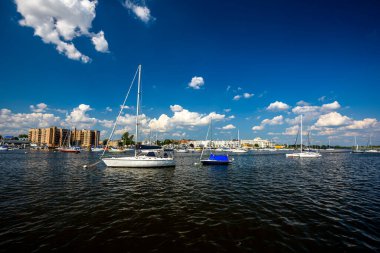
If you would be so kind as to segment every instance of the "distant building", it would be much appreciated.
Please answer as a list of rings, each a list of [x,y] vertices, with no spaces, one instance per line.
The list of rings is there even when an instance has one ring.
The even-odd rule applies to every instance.
[[[48,128],[39,128],[29,129],[28,138],[30,142],[39,146],[56,147],[61,146],[65,146],[69,145],[86,147],[97,146],[97,143],[99,143],[100,136],[100,132],[96,130],[79,130],[75,129],[71,131],[69,129],[65,129],[54,127]]]
[[[254,147],[258,146],[260,148],[273,147],[273,143],[267,140],[262,139],[258,137],[252,140],[240,140],[240,145],[242,146],[249,147]],[[220,147],[225,147],[232,148],[237,147],[239,146],[239,142],[236,140],[213,140],[212,143],[213,143],[213,147],[219,148]],[[193,144],[195,148],[196,147],[199,147],[207,145],[210,141],[201,141],[197,140],[199,141],[189,141],[188,144]]]

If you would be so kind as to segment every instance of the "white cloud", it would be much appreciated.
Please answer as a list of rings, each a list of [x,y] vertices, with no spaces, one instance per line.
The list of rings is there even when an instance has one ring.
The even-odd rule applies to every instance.
[[[227,93],[231,88],[231,86],[229,84],[226,89]]]
[[[171,105],[170,108],[172,112],[179,112],[183,110],[183,107],[179,105]]]
[[[234,119],[235,117],[236,116],[232,115],[227,118],[229,119]]]
[[[307,106],[311,104],[302,100],[300,101],[299,101],[295,104],[298,106]]]
[[[171,117],[163,113],[158,119],[154,118],[149,123],[150,129],[162,132],[167,132],[177,128],[186,128],[191,129],[198,126],[204,126],[209,124],[211,120],[215,121],[224,120],[226,115],[219,114],[212,112],[207,115],[205,114],[201,114],[197,112],[192,112],[178,105],[170,107],[174,115]]]
[[[374,118],[365,118],[367,119],[359,120],[354,120],[350,125],[346,126],[346,129],[365,129],[369,128],[374,127],[377,125],[378,121]]]
[[[339,113],[335,112],[332,112],[327,114],[321,115],[315,125],[318,126],[324,127],[333,126],[341,126],[349,124],[351,121],[352,120],[348,117],[347,116],[343,116]]]
[[[154,19],[151,15],[150,10],[148,7],[144,6],[140,6],[133,3],[129,0],[126,0],[124,4],[125,7],[129,9],[135,14],[137,18],[141,20],[142,22],[147,23],[152,20]]]
[[[74,108],[71,112],[66,118],[66,120],[65,120],[69,127],[74,127],[80,129],[89,129],[95,125],[98,121],[96,118],[92,118],[86,113],[91,110],[93,109],[88,105],[84,104],[80,104],[78,107]]]
[[[263,125],[279,125],[283,124],[283,116],[281,115],[277,116],[273,117],[275,118],[269,119],[265,119],[260,123]]]
[[[231,109],[229,108],[225,109],[224,108],[224,112],[229,113],[227,112],[231,112]]]
[[[48,127],[56,125],[60,123],[60,118],[52,114],[48,113],[35,112],[31,113],[14,113],[10,110],[5,108],[0,110],[0,132],[3,134],[24,134],[28,132],[29,128],[33,128]]]
[[[325,96],[321,96],[323,97],[318,98],[318,101],[324,102],[325,101],[327,97]]]
[[[243,97],[247,99],[252,97],[255,95],[252,93],[245,93],[244,92]]]
[[[266,109],[270,111],[282,111],[287,110],[291,107],[290,106],[284,103],[279,101],[274,101],[276,102],[271,103]]]
[[[266,124],[267,125],[282,125],[284,120],[283,116],[281,115],[277,116],[273,117],[275,118],[270,119],[266,119],[262,120],[260,125],[259,126],[255,126],[251,129],[254,130],[263,130]]]
[[[191,82],[189,82],[188,87],[195,89],[200,89],[204,84],[205,83],[203,77],[199,77],[195,76],[191,79]]]
[[[102,31],[97,34],[90,33],[92,22],[96,15],[95,10],[98,1],[80,0],[15,0],[17,7],[17,11],[24,17],[19,21],[19,25],[34,28],[34,35],[39,37],[46,43],[55,45],[58,52],[64,54],[70,59],[79,60],[85,63],[89,62],[90,58],[79,51],[72,42],[76,37],[86,36],[91,38],[97,51],[106,52],[108,49],[108,44],[104,38],[104,34]]]
[[[178,137],[183,138],[187,135],[186,134],[185,132],[176,132],[171,135],[174,137]]]
[[[239,95],[235,95],[233,98],[233,100],[237,101],[238,100],[242,97]]]
[[[106,111],[111,112],[112,112],[112,108],[108,107],[106,107]]]
[[[298,125],[294,125],[296,126],[293,126],[286,128],[284,133],[282,134],[285,135],[297,135],[297,134],[299,130],[299,126]]]
[[[92,39],[91,39],[94,45],[96,50],[100,52],[108,52],[108,43],[105,39],[104,37],[104,33],[105,32],[101,31],[100,32],[92,37]]]
[[[264,129],[264,126],[262,125],[258,126],[253,126],[252,129],[254,131],[260,131]]]
[[[292,109],[292,112],[296,114],[307,114],[317,112],[321,109],[320,108],[319,106],[312,106],[309,105],[305,106],[296,106],[296,107]]]
[[[229,124],[221,128],[224,130],[229,130],[237,128],[232,124]]]
[[[321,110],[326,111],[336,110],[340,108],[341,107],[339,103],[336,101],[332,102],[334,103],[327,104],[323,104],[321,108]]]
[[[39,113],[45,112],[47,109],[47,105],[44,103],[40,103],[35,106],[33,105],[30,105],[30,108],[32,112]]]

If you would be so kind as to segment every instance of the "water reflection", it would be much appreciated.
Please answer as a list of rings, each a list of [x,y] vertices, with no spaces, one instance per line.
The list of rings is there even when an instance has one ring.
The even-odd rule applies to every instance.
[[[0,155],[0,248],[9,251],[45,251],[53,249],[63,251],[126,251],[212,251],[316,251],[331,249],[340,251],[379,250],[380,190],[380,156],[355,156],[348,153],[324,154],[322,158],[310,160],[286,159],[284,154],[270,153],[254,153],[234,155],[235,162],[228,166],[209,166],[193,165],[199,161],[199,154],[177,155],[177,168],[147,169],[106,168],[103,163],[84,169],[83,164],[90,164],[99,161],[99,154],[83,152],[78,155],[46,152],[15,152]]]

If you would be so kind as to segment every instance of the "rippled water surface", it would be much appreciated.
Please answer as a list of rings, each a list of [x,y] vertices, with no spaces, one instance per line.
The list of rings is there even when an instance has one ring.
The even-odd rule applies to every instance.
[[[305,160],[287,159],[284,154],[274,153],[269,154],[259,153],[236,155],[234,163],[229,166],[194,166],[199,154],[187,154],[177,155],[177,165],[175,169],[133,169],[107,168],[101,163],[91,168],[84,169],[83,165],[95,162],[98,154],[83,152],[79,155],[49,152],[39,152],[10,151],[0,153],[0,250],[10,252],[20,251],[25,252],[58,250],[79,252],[98,251],[154,251],[165,252],[169,251],[250,252],[285,252],[318,251],[333,249],[337,251],[380,251],[380,155],[356,155],[348,153],[325,153],[322,158]]]

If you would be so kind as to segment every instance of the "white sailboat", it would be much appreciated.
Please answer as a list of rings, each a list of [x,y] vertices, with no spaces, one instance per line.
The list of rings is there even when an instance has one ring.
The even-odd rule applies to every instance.
[[[354,146],[355,148],[350,152],[356,154],[360,154],[364,153],[364,150],[359,149],[359,147],[357,143],[357,139],[355,135],[354,138]]]
[[[240,138],[239,129],[238,131],[238,147],[237,147],[233,149],[231,149],[231,152],[234,153],[245,153],[249,152],[241,147]]]
[[[330,139],[329,137],[328,142],[329,142],[328,147],[326,150],[327,151],[333,151],[336,149],[332,148],[331,149],[330,143]]]
[[[150,168],[171,167],[175,167],[175,161],[173,157],[169,153],[164,150],[157,150],[144,153],[138,150],[139,124],[140,103],[141,71],[141,64],[138,67],[138,86],[137,97],[136,118],[135,151],[134,156],[130,157],[118,157],[102,158],[103,162],[109,167],[115,167],[138,168]],[[112,136],[114,130],[117,122],[116,120],[111,136]],[[123,108],[125,104],[127,96],[124,101]],[[121,114],[122,109],[119,114]]]
[[[309,151],[303,152],[303,146],[302,125],[302,114],[301,116],[300,133],[300,138],[301,136],[300,143],[300,152],[298,153],[294,153],[286,154],[286,157],[295,158],[316,158],[321,157],[321,154],[317,152],[311,152]]]
[[[380,151],[376,149],[375,149],[372,147],[371,136],[369,136],[369,140],[368,149],[364,151],[367,153],[380,153]]]

